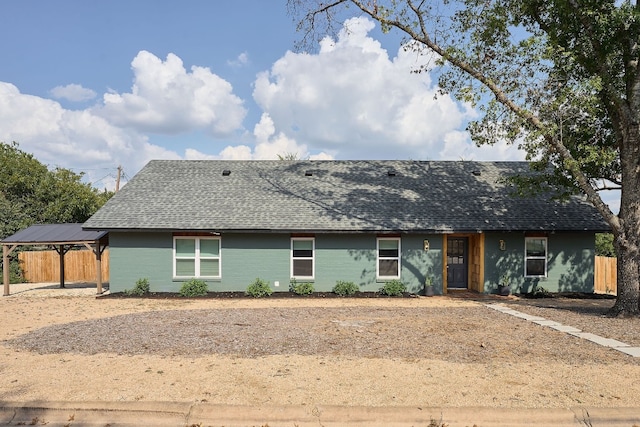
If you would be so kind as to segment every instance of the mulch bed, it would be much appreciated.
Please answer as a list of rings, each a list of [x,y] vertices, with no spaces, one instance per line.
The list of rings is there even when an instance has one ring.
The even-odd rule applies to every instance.
[[[248,295],[244,292],[208,292],[206,296],[184,297],[178,293],[170,292],[153,292],[140,296],[120,292],[118,293],[113,293],[97,296],[97,298],[140,298],[163,299],[183,299],[187,298],[202,299],[256,299]],[[305,299],[316,298],[324,299],[327,298],[416,298],[418,295],[411,293],[405,293],[401,296],[389,296],[381,294],[378,292],[356,292],[355,294],[345,297],[332,292],[317,292],[307,295],[301,295],[288,291],[278,291],[265,298],[274,299],[307,298]]]

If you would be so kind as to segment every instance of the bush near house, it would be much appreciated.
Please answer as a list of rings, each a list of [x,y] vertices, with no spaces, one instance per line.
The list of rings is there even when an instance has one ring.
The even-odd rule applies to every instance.
[[[259,298],[269,296],[274,292],[271,290],[269,282],[267,282],[259,278],[257,278],[247,287],[246,294],[247,295],[255,298]]]
[[[403,295],[406,290],[406,285],[398,280],[392,280],[385,283],[383,287],[379,289],[380,294],[390,296],[399,296]]]
[[[190,297],[203,296],[207,295],[208,289],[207,285],[204,281],[196,279],[192,279],[182,284],[179,294],[183,297]]]
[[[340,296],[350,296],[354,294],[359,291],[358,287],[354,282],[342,281],[337,281],[335,286],[333,288],[333,292]]]
[[[124,293],[128,295],[142,296],[149,293],[150,291],[150,287],[149,280],[146,278],[142,278],[137,280],[135,285],[133,289],[131,290],[125,290]]]
[[[308,282],[298,283],[295,279],[291,279],[290,286],[290,291],[298,295],[309,295],[313,293],[314,287],[313,283]]]

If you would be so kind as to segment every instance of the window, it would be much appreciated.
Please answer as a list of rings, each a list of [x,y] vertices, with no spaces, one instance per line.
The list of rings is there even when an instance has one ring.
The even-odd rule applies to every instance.
[[[174,237],[174,277],[181,278],[218,278],[221,276],[220,269],[221,260],[220,253],[220,238],[206,237]]]
[[[314,279],[314,262],[315,242],[314,238],[291,238],[291,277],[295,278]]]
[[[547,237],[525,237],[525,277],[546,277],[547,273]]]
[[[377,279],[400,279],[400,238],[377,238]]]

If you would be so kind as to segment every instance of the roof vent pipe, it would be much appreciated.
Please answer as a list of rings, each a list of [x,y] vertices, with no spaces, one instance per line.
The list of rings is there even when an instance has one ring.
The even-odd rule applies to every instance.
[[[230,170],[226,169],[222,171],[222,175],[225,176],[229,176],[231,172]]]

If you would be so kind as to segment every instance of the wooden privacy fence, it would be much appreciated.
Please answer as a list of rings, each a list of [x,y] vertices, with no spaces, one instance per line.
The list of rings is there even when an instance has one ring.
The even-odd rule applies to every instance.
[[[617,258],[609,257],[596,256],[595,259],[594,286],[594,292],[597,293],[617,295]]]
[[[50,282],[60,282],[59,254],[53,250],[46,251],[29,251],[19,252],[18,256],[20,265],[23,271],[26,281],[31,283]],[[71,250],[66,253],[65,258],[65,281],[86,282],[96,282],[96,258],[94,252],[87,250]],[[102,255],[101,261],[102,267],[102,281],[106,283],[109,279],[109,250],[105,249]]]

